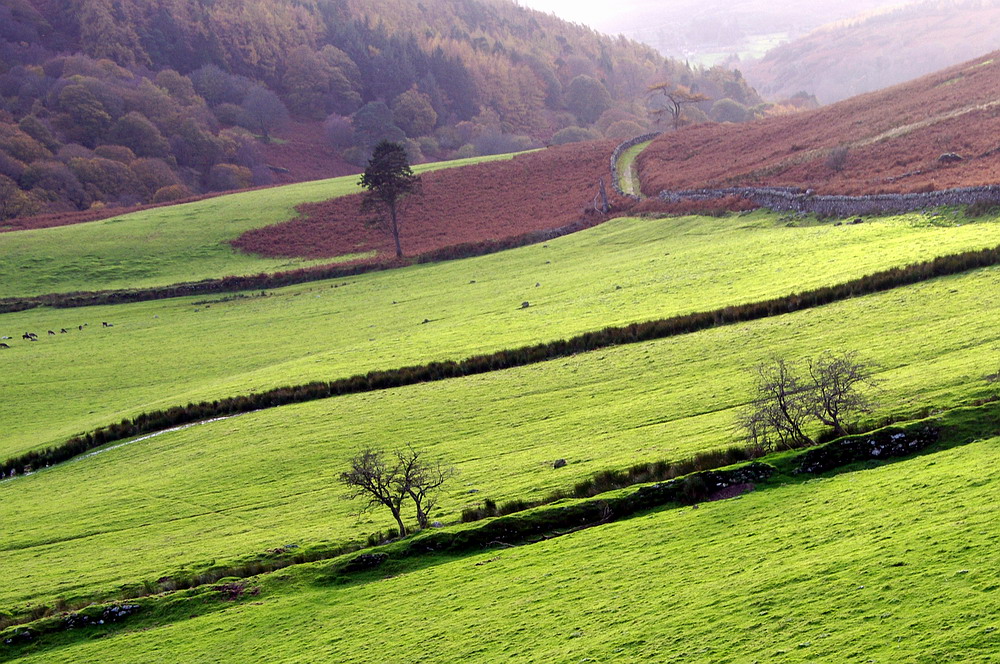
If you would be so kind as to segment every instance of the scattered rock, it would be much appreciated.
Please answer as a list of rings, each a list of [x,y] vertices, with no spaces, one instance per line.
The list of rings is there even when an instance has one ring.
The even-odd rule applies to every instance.
[[[947,152],[940,155],[937,161],[940,163],[954,163],[964,161],[964,158],[958,154],[953,152]]]
[[[528,301],[524,301],[523,303],[522,301],[521,307],[522,309],[527,308],[531,305],[530,304]]]
[[[430,322],[430,320],[425,318],[422,322],[421,324],[426,324]]]
[[[558,469],[566,466],[568,462],[564,459],[561,458],[556,460],[553,464],[553,469]]]
[[[535,287],[540,287],[540,282],[536,282]]]
[[[863,223],[863,219],[859,217],[857,218],[856,218],[850,222],[849,223],[853,225]]]

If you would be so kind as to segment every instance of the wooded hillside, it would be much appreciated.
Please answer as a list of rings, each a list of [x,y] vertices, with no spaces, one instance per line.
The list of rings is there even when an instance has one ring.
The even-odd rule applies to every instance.
[[[704,94],[708,99],[688,112],[688,121],[708,120],[716,101],[725,98],[726,120],[752,118],[761,101],[737,73],[719,69],[702,70],[662,58],[651,48],[520,7],[507,0],[295,0],[222,0],[210,3],[187,0],[7,0],[0,8],[0,191],[5,192],[0,218],[91,207],[171,200],[203,192],[269,184],[288,170],[271,159],[291,117],[296,128],[323,123],[331,162],[364,166],[371,146],[383,138],[405,142],[414,161],[507,152],[547,144],[599,138],[625,138],[649,129],[645,95],[650,84],[667,81]],[[322,174],[322,158],[309,176]]]

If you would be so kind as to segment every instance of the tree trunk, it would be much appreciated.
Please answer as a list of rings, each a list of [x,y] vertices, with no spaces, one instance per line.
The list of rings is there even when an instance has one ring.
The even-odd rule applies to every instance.
[[[403,256],[397,219],[397,208],[395,202],[393,202],[390,207],[391,229],[392,235],[395,243],[396,255],[397,258],[402,258]]]
[[[405,537],[407,534],[407,530],[401,518],[401,513],[397,510],[392,510],[393,515],[398,525],[399,533],[399,537]]]

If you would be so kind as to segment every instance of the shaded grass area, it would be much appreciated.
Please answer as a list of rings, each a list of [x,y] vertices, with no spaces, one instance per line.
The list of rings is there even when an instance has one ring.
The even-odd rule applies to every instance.
[[[279,271],[364,257],[360,254],[349,254],[336,259],[308,260],[289,258],[265,258],[236,251],[228,242],[248,230],[282,222],[296,216],[295,205],[306,202],[316,202],[358,191],[358,176],[354,175],[233,194],[184,204],[141,211],[109,219],[60,227],[0,234],[0,297],[27,296],[64,292],[157,286],[206,278]],[[512,155],[426,164],[414,167],[417,172],[482,162],[494,159],[509,159]]]
[[[147,603],[145,613],[121,627],[103,627],[64,633],[27,656],[26,661],[140,661],[166,651],[172,659],[293,662],[319,657],[333,661],[465,661],[485,659],[635,661],[743,661],[748,658],[838,662],[860,657],[904,661],[987,661],[998,645],[994,618],[1000,606],[992,573],[999,530],[992,498],[1000,482],[988,469],[1000,462],[1000,438],[968,442],[965,436],[983,431],[973,410],[949,418],[949,438],[936,453],[886,465],[870,462],[854,471],[821,478],[775,478],[766,489],[691,509],[667,509],[523,547],[466,555],[427,555],[403,564],[387,564],[346,584],[336,571],[342,563],[308,565],[247,582],[238,604],[219,603],[231,590],[202,591]],[[429,631],[449,640],[449,649],[425,649]]]
[[[789,228],[774,215],[758,213],[724,219],[689,218],[654,220],[622,219],[547,243],[490,256],[268,291],[267,297],[211,296],[76,310],[36,310],[0,316],[0,334],[14,337],[13,348],[0,353],[0,390],[24,398],[0,400],[0,419],[6,426],[0,442],[0,458],[62,442],[73,435],[150,410],[384,368],[459,358],[509,347],[543,342],[613,325],[745,303],[847,280],[884,268],[1000,241],[1000,225],[993,221],[944,225],[925,215],[906,215],[855,226],[811,225]],[[19,340],[24,331],[41,332],[41,341],[31,344]],[[70,333],[49,338],[44,332],[64,328]],[[101,321],[113,322],[114,328],[100,328]]]
[[[858,349],[883,365],[884,405],[876,417],[910,415],[995,394],[995,384],[984,379],[997,363],[1000,332],[996,328],[1000,271],[994,267],[783,316],[642,344],[618,347],[508,371],[279,408],[171,433],[0,484],[0,530],[11,533],[0,554],[8,582],[0,590],[0,606],[113,591],[115,586],[182,570],[194,571],[289,544],[305,545],[344,542],[390,526],[383,513],[352,516],[357,506],[343,501],[335,478],[358,446],[406,443],[448,460],[460,470],[433,518],[451,522],[487,495],[499,501],[543,497],[608,468],[627,468],[643,461],[671,460],[732,444],[733,412],[748,398],[749,380],[740,370],[774,354],[794,359],[826,349]],[[564,469],[552,470],[556,458],[570,461]]]

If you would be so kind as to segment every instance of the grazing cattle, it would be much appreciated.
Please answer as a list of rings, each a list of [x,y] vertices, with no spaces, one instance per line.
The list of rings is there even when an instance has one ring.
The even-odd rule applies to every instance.
[[[4,340],[8,340],[12,338],[8,336],[4,336],[0,339]]]
[[[56,333],[52,330],[49,330],[48,333],[49,335],[53,335],[53,337]]]
[[[107,327],[109,326],[107,322],[102,322],[102,327]]]
[[[67,332],[68,331],[64,328],[61,328],[60,331],[61,334],[66,334]]]
[[[5,343],[0,342],[0,348],[4,349],[8,349],[11,347]]]
[[[22,335],[22,339],[26,340],[30,340],[33,338],[32,337],[31,333],[26,333]]]
[[[79,325],[78,328],[79,331],[82,331],[83,327],[83,325]]]

